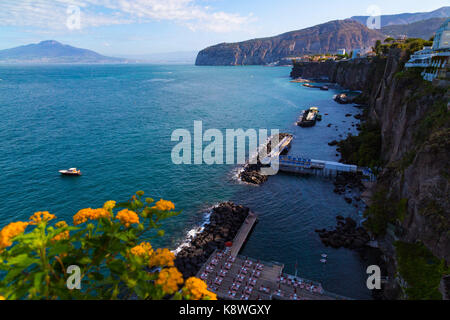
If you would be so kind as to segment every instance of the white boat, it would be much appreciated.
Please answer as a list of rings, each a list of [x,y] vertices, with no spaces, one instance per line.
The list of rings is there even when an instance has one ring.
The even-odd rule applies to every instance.
[[[63,175],[74,176],[81,176],[82,174],[80,170],[77,170],[77,168],[71,168],[67,170],[60,170],[59,173]]]

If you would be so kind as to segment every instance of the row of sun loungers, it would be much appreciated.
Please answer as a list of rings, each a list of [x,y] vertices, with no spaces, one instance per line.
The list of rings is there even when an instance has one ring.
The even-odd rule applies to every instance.
[[[225,282],[228,287],[228,297],[232,299],[249,300],[253,294],[253,299],[257,294],[258,300],[262,295],[266,297],[277,296],[283,299],[296,300],[303,300],[314,299],[307,294],[320,295],[324,295],[323,287],[318,283],[287,275],[281,274],[276,282],[278,289],[272,288],[266,281],[260,281],[264,269],[264,265],[258,261],[256,261],[245,258],[241,259],[240,265],[236,265],[237,259],[230,254],[230,251],[228,247],[226,250],[216,252],[205,267],[199,278],[206,281],[210,290],[217,293],[221,287],[223,288]],[[228,277],[232,269],[235,274],[234,278]],[[302,295],[302,289],[305,295]],[[232,283],[230,284],[232,278]]]

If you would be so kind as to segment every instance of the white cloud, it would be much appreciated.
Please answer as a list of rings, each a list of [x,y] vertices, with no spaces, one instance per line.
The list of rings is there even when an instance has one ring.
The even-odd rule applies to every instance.
[[[26,26],[44,29],[58,30],[66,28],[66,24],[68,17],[67,8],[71,5],[78,6],[81,10],[81,28],[85,28],[120,24],[143,23],[151,21],[172,21],[186,26],[192,30],[207,30],[215,32],[227,32],[240,30],[246,25],[254,20],[252,14],[245,16],[235,13],[229,13],[221,11],[215,11],[209,7],[197,4],[195,0],[0,0],[0,26]]]

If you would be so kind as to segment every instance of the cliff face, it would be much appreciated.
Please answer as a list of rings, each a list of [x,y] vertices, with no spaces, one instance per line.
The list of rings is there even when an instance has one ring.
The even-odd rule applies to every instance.
[[[339,49],[345,48],[348,51],[358,48],[373,46],[376,40],[385,38],[380,32],[368,29],[367,27],[353,20],[344,20],[342,21],[333,21],[305,29],[287,33],[277,36],[268,38],[256,39],[238,43],[223,43],[204,49],[199,53],[195,65],[262,65],[277,62],[287,57],[293,57],[304,54],[323,53],[334,53]]]
[[[450,263],[450,192],[449,188],[450,170],[450,127],[448,103],[449,99],[449,87],[436,87],[424,81],[418,76],[401,70],[405,57],[404,51],[393,50],[388,58],[375,58],[371,61],[363,59],[353,61],[300,64],[295,65],[292,72],[292,77],[314,78],[326,77],[331,81],[353,90],[361,90],[368,104],[368,121],[378,123],[381,129],[383,169],[373,190],[384,194],[383,202],[392,209],[384,213],[391,230],[377,237],[391,266],[390,278],[395,279],[397,261],[393,244],[396,240],[413,243],[419,240],[438,258]],[[399,203],[404,204],[404,209],[399,210]]]

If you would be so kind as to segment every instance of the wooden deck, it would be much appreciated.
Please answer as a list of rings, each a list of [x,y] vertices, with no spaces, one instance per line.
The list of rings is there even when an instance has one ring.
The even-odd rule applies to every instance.
[[[239,230],[233,242],[233,245],[231,249],[231,254],[234,258],[238,255],[246,241],[250,233],[254,226],[257,221],[257,217],[255,213],[250,212],[248,216]]]
[[[222,251],[216,250],[198,272],[197,277],[205,281],[208,285],[208,289],[216,293],[219,299],[230,300],[271,300],[275,299],[284,300],[324,300],[347,299],[325,291],[320,283],[288,275],[283,274],[284,265],[274,262],[268,263],[246,257],[238,256],[257,220],[257,216],[253,213],[249,213],[247,218],[242,225],[235,238],[232,247]]]
[[[235,257],[230,254],[230,247],[225,251],[216,251],[200,271],[197,276],[205,281],[208,285],[208,289],[216,293],[220,299],[229,300],[271,300],[275,299],[282,300],[326,300],[347,299],[324,291],[320,283],[288,275],[283,274],[284,266],[280,264],[263,262],[240,256]]]

